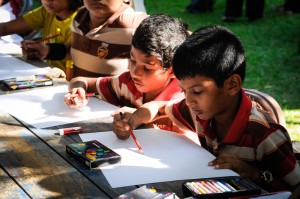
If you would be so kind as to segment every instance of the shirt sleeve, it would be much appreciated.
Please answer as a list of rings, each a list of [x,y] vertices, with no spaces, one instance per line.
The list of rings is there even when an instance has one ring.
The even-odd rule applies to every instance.
[[[192,127],[194,126],[192,117],[191,116],[190,112],[186,104],[185,103],[185,99],[175,99],[168,102],[165,108],[165,112],[167,116],[171,119],[173,123],[177,125],[178,127],[184,131],[191,131],[195,132],[195,129]]]
[[[112,76],[108,77],[99,77],[96,82],[96,86],[98,93],[102,100],[106,101],[114,105],[119,106],[120,106],[119,94],[118,90],[119,80],[119,76]]]
[[[290,140],[285,136],[285,132],[280,128],[272,127],[267,130],[273,133],[269,133],[267,137],[266,137],[258,144],[257,149],[257,158],[265,168],[270,168],[268,169],[272,174],[281,178],[288,184],[292,187],[300,182],[300,170],[299,165],[294,155]]]
[[[37,30],[38,29],[43,29],[47,13],[46,9],[42,6],[41,6],[23,15],[23,18],[26,23],[33,29]]]

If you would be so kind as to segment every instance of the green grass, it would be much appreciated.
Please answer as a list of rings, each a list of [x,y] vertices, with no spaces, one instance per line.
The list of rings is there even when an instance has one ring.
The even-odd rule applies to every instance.
[[[221,25],[228,28],[238,35],[245,47],[247,59],[247,69],[246,78],[244,83],[244,87],[256,89],[267,93],[275,98],[284,111],[287,124],[287,128],[291,136],[292,140],[300,141],[300,53],[298,52],[300,36],[300,14],[296,14],[289,16],[283,16],[273,11],[276,7],[282,4],[283,0],[266,0],[264,15],[263,19],[255,22],[248,22],[246,17],[243,17],[237,21],[232,23],[225,23],[220,20],[224,13],[225,1],[216,0],[213,12],[209,13],[193,14],[188,13],[185,8],[192,0],[169,0],[155,1],[145,0],[146,9],[149,14],[159,13],[163,13],[180,18],[189,24],[192,31],[202,26],[211,25]]]

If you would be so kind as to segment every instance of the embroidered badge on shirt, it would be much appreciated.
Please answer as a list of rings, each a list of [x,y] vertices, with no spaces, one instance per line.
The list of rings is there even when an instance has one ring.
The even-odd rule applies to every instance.
[[[108,51],[108,45],[110,44],[102,42],[101,46],[99,47],[97,53],[99,58],[102,59],[106,57],[108,53],[109,49]]]

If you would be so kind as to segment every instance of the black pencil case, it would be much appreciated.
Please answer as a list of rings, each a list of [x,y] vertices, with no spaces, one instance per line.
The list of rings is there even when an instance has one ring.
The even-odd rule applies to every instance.
[[[243,178],[239,176],[229,176],[227,177],[205,178],[186,181],[182,184],[184,196],[188,197],[192,196],[196,198],[205,199],[222,199],[232,197],[242,196],[262,193],[260,187],[255,184],[247,178]]]

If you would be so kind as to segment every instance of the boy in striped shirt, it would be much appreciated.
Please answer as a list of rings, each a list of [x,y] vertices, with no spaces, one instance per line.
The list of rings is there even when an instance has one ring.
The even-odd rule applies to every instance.
[[[245,52],[239,39],[231,32],[224,27],[216,26],[211,26],[198,29],[177,49],[173,59],[173,67],[174,73],[182,90],[185,95],[185,99],[168,102],[152,102],[145,104],[131,115],[127,124],[120,125],[120,130],[114,133],[119,134],[125,134],[126,125],[136,126],[141,123],[146,122],[163,109],[172,121],[174,125],[183,130],[197,133],[201,145],[217,157],[208,164],[218,169],[231,169],[242,176],[250,179],[268,191],[291,190],[300,182],[300,169],[293,152],[292,145],[288,133],[284,127],[272,120],[268,113],[258,108],[246,95],[242,87],[246,69]]]
[[[189,35],[187,24],[176,18],[161,14],[152,15],[143,20],[134,33],[132,40],[131,56],[130,61],[129,72],[125,72],[120,75],[95,78],[81,77],[73,78],[69,84],[69,93],[65,97],[65,103],[71,107],[77,107],[79,102],[84,104],[88,103],[85,97],[85,92],[93,92],[98,93],[101,99],[117,106],[125,107],[118,111],[125,112],[123,117],[126,118],[128,114],[132,112],[145,103],[153,100],[166,101],[182,96],[182,94],[174,75],[171,62],[176,49]],[[161,119],[164,129],[168,128],[165,119]],[[69,97],[73,94],[78,94],[78,97]],[[160,121],[154,123],[160,127]]]

